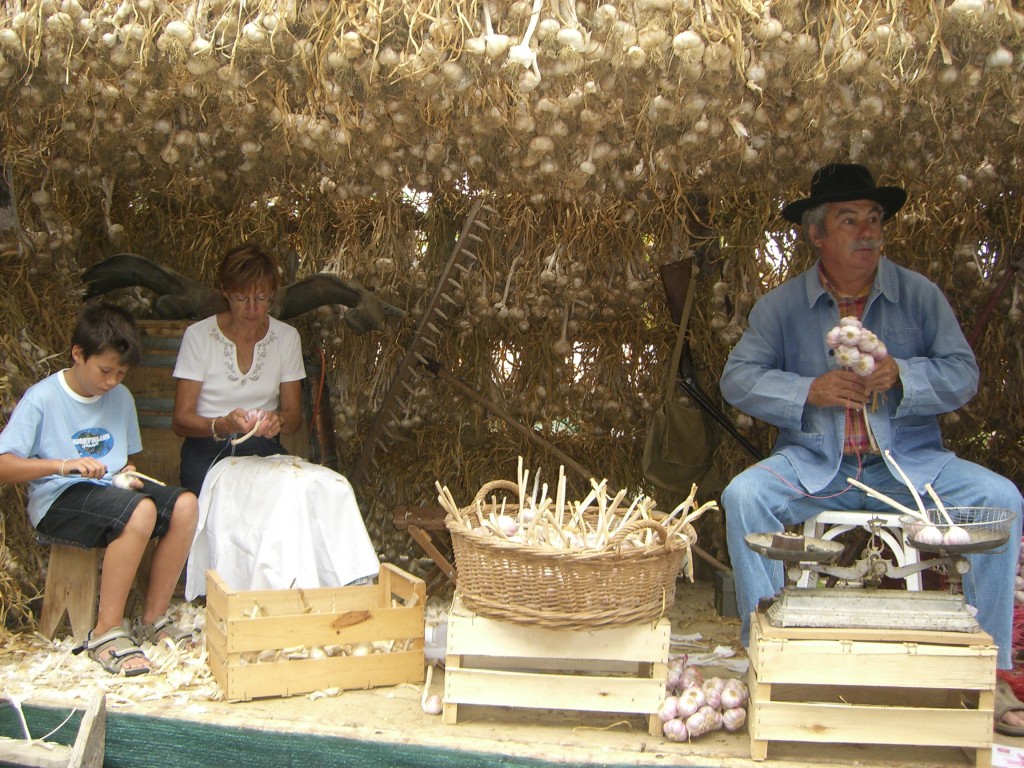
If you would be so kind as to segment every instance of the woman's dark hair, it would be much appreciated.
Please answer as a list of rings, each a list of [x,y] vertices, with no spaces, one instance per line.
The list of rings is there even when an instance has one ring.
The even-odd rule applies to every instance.
[[[256,242],[247,242],[233,248],[225,254],[218,268],[218,283],[221,290],[226,291],[268,286],[272,291],[276,291],[279,285],[279,266],[277,258]]]
[[[141,337],[136,321],[129,311],[110,303],[91,303],[85,305],[79,312],[78,319],[71,338],[71,345],[81,347],[84,359],[109,351],[117,353],[123,365],[134,366],[141,361]]]

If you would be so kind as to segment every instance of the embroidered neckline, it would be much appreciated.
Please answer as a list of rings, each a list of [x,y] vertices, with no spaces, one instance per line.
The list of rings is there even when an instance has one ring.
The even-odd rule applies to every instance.
[[[269,346],[276,338],[276,334],[269,325],[266,335],[254,344],[253,359],[248,371],[243,374],[240,370],[237,359],[237,345],[222,332],[215,318],[211,330],[212,337],[222,345],[222,361],[228,381],[239,382],[244,385],[246,381],[259,381],[267,360]]]

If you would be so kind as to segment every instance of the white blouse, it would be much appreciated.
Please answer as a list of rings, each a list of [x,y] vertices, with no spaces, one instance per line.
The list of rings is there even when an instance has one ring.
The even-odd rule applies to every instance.
[[[281,383],[305,379],[305,369],[302,358],[300,335],[294,327],[270,317],[267,334],[255,344],[252,365],[244,374],[238,368],[236,345],[220,331],[215,315],[194,323],[185,330],[173,374],[175,378],[201,382],[202,386],[196,408],[197,414],[207,418],[223,415],[235,408],[277,410]]]

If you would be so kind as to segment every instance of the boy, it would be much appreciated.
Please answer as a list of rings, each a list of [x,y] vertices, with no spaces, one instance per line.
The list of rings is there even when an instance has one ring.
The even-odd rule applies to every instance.
[[[187,640],[191,635],[175,627],[165,614],[191,547],[198,517],[197,497],[189,491],[136,479],[129,490],[112,485],[112,476],[119,471],[135,469],[129,457],[143,449],[133,397],[121,382],[130,367],[141,360],[141,342],[135,321],[127,311],[109,304],[89,304],[82,309],[71,338],[73,367],[58,371],[27,390],[0,436],[0,482],[28,482],[28,517],[39,532],[90,547],[105,547],[96,626],[75,653],[83,651],[112,674],[139,675],[152,669],[139,643]],[[123,619],[127,598],[149,539],[158,539],[152,558],[150,577],[143,613],[130,633]]]

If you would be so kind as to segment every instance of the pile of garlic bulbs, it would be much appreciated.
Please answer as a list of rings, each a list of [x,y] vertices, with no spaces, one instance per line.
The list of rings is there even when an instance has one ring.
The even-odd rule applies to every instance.
[[[705,680],[697,667],[686,665],[685,656],[670,660],[668,681],[666,685],[667,695],[657,713],[663,722],[663,734],[672,741],[687,741],[709,732],[723,728],[728,731],[737,731],[745,724],[747,713],[746,706],[749,696],[747,687],[741,680],[712,677]]]

